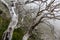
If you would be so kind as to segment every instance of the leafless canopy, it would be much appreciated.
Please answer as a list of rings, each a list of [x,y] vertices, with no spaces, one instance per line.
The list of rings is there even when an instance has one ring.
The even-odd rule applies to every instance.
[[[20,10],[20,11],[21,14],[23,15],[22,21],[24,20],[25,15],[27,15],[25,13],[28,13],[28,14],[31,13],[31,15],[33,19],[33,23],[29,26],[30,27],[26,34],[24,35],[22,40],[27,40],[31,36],[32,32],[36,26],[42,21],[45,19],[48,18],[48,19],[57,19],[60,20],[60,15],[59,14],[60,13],[60,7],[59,7],[60,6],[60,2],[56,3],[57,1],[56,0],[16,0],[14,2],[12,1],[12,5],[11,4],[9,5],[5,2],[5,0],[1,0],[1,1],[3,4],[6,5],[10,12],[12,18],[12,20],[7,30],[9,30],[9,28],[12,28],[13,30],[11,31],[13,33],[13,31],[16,25],[17,25],[17,22],[18,22],[18,15]],[[35,7],[35,8],[32,8],[33,10],[32,10],[33,12],[31,12],[31,9],[30,8],[26,8],[30,6],[30,7]],[[19,10],[19,7],[21,7],[22,6],[22,11],[20,11],[21,9]],[[17,9],[18,10],[18,12],[15,12],[15,9]],[[16,24],[14,24],[12,25],[13,22],[16,23]],[[9,38],[8,40],[11,40],[11,38]],[[7,31],[5,33],[10,31]],[[28,12],[28,10],[30,11]],[[24,12],[23,14],[22,12]],[[32,15],[32,13],[34,14]],[[4,37],[5,38],[6,36]],[[2,39],[5,40],[5,39]],[[16,5],[16,4],[18,4]],[[19,6],[19,5],[21,5]],[[34,24],[32,25],[32,24]],[[9,35],[11,35],[9,34]],[[31,6],[32,5],[32,6]],[[15,20],[14,19],[15,19]],[[12,37],[12,36],[11,36]]]

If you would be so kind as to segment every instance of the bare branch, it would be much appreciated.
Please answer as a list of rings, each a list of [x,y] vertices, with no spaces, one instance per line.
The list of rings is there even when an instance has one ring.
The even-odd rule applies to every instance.
[[[46,10],[48,10],[50,6],[54,3],[55,0],[53,0],[46,6]]]
[[[1,0],[2,3],[8,7],[8,3],[5,2],[5,0]]]

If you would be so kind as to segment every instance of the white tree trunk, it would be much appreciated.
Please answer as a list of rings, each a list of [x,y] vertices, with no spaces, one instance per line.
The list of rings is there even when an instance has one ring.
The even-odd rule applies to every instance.
[[[8,3],[7,3],[3,0],[1,0],[2,3],[8,7],[11,17],[11,21],[8,27],[8,28],[4,33],[2,37],[2,40],[11,40],[12,38],[12,36],[14,29],[16,26],[18,22],[18,13],[17,15],[15,11],[14,11],[16,7],[15,7],[15,3],[14,3],[9,6]],[[12,6],[13,4],[14,6]]]
[[[46,14],[40,14],[42,15],[38,16],[34,22],[33,26],[32,24],[30,28],[25,35],[24,35],[22,40],[29,40],[27,39],[31,36],[32,32],[36,26],[37,23],[37,26],[40,22],[38,21],[41,21],[43,16]]]
[[[28,40],[28,39],[30,35],[29,36],[28,31],[23,37],[23,39],[21,40]]]

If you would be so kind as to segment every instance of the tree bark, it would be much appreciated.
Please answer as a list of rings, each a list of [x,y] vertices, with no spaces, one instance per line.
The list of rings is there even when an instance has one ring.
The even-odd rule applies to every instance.
[[[12,4],[10,6],[7,4],[9,3],[7,3],[3,0],[1,0],[2,3],[7,6],[8,9],[10,13],[11,17],[11,21],[6,31],[3,33],[2,40],[11,40],[12,38],[12,36],[14,29],[16,26],[18,22],[18,14],[16,14],[15,10],[16,6],[15,8],[15,3],[13,1]],[[12,5],[13,5],[13,6],[12,7]]]

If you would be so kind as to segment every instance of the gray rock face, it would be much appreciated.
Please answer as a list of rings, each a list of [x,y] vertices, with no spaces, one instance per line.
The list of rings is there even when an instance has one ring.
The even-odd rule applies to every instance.
[[[37,34],[40,39],[41,37],[41,40],[54,40],[55,39],[54,35],[54,31],[49,27],[51,26],[48,26],[48,25],[44,23],[40,23],[37,27],[38,34]]]

